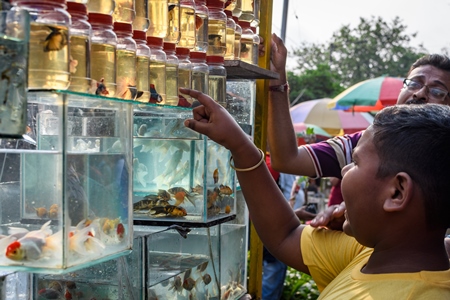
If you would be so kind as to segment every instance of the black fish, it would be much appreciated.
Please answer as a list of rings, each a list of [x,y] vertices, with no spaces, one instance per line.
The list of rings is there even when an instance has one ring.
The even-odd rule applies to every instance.
[[[48,27],[51,31],[51,32],[46,38],[44,42],[44,51],[46,52],[53,51],[57,51],[61,49],[65,46],[67,45],[67,33],[61,31],[60,29],[48,26]]]

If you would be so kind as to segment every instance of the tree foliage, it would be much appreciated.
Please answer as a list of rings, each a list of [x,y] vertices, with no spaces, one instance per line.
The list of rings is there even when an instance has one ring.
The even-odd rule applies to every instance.
[[[296,69],[303,75],[299,77],[307,76],[313,70],[319,71],[323,65],[328,65],[334,78],[340,80],[340,84],[345,88],[364,80],[384,75],[404,77],[414,61],[426,53],[423,44],[416,48],[409,45],[410,41],[416,37],[416,33],[409,35],[405,33],[407,28],[397,16],[389,24],[380,17],[371,17],[370,19],[360,18],[360,23],[354,28],[346,24],[333,34],[329,42],[322,44],[312,44],[302,43],[299,48],[294,50],[298,65]],[[336,90],[324,85],[323,88],[331,92]],[[329,97],[336,96],[328,94]]]

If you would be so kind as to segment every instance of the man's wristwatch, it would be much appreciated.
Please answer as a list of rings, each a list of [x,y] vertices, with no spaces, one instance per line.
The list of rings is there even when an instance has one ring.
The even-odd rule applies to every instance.
[[[269,91],[274,92],[282,92],[280,93],[288,92],[289,90],[289,85],[286,81],[286,83],[282,85],[279,85],[269,86]]]

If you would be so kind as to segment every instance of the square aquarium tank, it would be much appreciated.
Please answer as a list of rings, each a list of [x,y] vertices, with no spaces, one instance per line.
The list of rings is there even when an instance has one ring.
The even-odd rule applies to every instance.
[[[22,271],[57,273],[87,266],[127,253],[131,249],[132,237],[132,212],[130,208],[132,191],[131,118],[131,105],[124,101],[68,92],[46,91],[29,92],[27,111],[27,132],[22,139],[0,139],[0,235],[0,266]]]
[[[209,223],[233,218],[235,213],[235,172],[229,165],[230,151],[184,126],[184,121],[192,116],[192,111],[187,109],[149,106],[139,106],[134,108],[133,149],[133,208],[135,224],[144,225],[169,225],[175,222],[195,224],[201,226]]]
[[[234,117],[236,121],[248,136],[254,137],[254,122],[255,116],[256,94],[256,81],[254,80],[238,79],[240,80],[228,80],[226,85],[227,91],[226,89],[227,108],[228,112]]]

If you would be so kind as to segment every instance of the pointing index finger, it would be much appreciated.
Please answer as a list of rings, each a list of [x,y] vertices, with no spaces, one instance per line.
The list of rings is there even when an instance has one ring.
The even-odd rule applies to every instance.
[[[184,94],[190,95],[192,97],[196,99],[203,105],[206,107],[211,107],[211,103],[215,103],[213,99],[212,99],[207,95],[199,91],[185,88],[179,88],[180,92]]]

